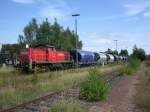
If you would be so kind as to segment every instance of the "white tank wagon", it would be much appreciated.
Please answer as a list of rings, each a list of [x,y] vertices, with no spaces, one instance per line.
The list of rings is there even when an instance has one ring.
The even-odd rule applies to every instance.
[[[98,53],[97,53],[99,57],[97,61],[97,63],[103,65],[107,64],[107,55],[104,53],[100,52]]]
[[[123,61],[123,56],[118,56],[120,57],[120,61]]]
[[[113,55],[111,54],[107,54],[107,62],[110,63],[114,63],[115,60]]]

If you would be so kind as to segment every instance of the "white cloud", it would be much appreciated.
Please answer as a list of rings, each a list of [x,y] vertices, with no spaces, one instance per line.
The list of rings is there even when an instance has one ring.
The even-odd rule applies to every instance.
[[[80,39],[82,40],[83,44],[83,50],[96,51],[102,51],[102,52],[107,50],[109,48],[113,50],[115,50],[116,46],[115,45],[115,41],[113,40],[117,39],[118,41],[118,51],[120,52],[121,49],[128,49],[128,50],[131,55],[133,47],[136,44],[138,48],[143,48],[148,53],[150,53],[149,45],[150,41],[150,40],[147,40],[146,43],[144,39],[143,41],[143,36],[139,34],[132,33],[126,34],[128,33],[123,34],[115,33],[108,33],[92,32],[83,32],[85,33],[80,33]]]
[[[150,18],[150,12],[145,12],[144,15],[144,17],[146,17]]]
[[[133,4],[126,4],[122,6],[126,9],[126,14],[129,16],[134,16],[138,14],[143,13],[150,5],[150,1],[146,0],[148,1],[137,2]]]
[[[62,20],[68,20],[71,16],[71,12],[68,10],[64,8],[58,7],[54,7],[49,5],[49,6],[42,8],[39,13],[40,13],[40,16],[52,19],[56,18]]]
[[[11,0],[14,2],[24,4],[30,4],[35,2],[35,0]]]
[[[127,46],[132,46],[132,44],[130,43],[134,42],[130,39],[126,39],[125,37],[112,33],[101,33],[92,32],[88,33],[81,33],[80,36],[81,41],[82,39],[83,44],[83,48],[84,50],[99,51],[105,51],[109,48],[113,50],[115,50],[116,46],[115,48],[115,44],[114,40],[117,39],[118,41],[118,49],[120,52],[120,49],[126,49],[129,47]],[[131,49],[130,47],[129,49]],[[131,53],[131,50],[130,51]]]
[[[42,6],[39,12],[40,16],[42,17],[46,17],[52,19],[56,18],[60,20],[68,20],[71,16],[72,13],[77,10],[77,9],[69,7],[69,5],[63,0],[53,0],[50,2],[47,0],[45,0],[44,3],[46,2],[46,4],[43,4],[43,8]],[[42,4],[43,2],[44,1],[39,0],[40,1],[41,1]]]
[[[64,13],[60,10],[56,8],[52,7],[48,6],[50,7],[46,7],[42,9],[41,8],[40,14],[41,16],[49,18],[56,18],[60,19],[61,18],[65,18],[65,17]]]
[[[56,18],[60,20],[69,20],[67,19],[71,18],[71,14],[76,11],[77,11],[77,8],[72,8],[64,1],[66,0],[11,0],[11,1],[22,4],[30,4],[34,3],[38,4],[39,8],[38,14],[42,17],[52,19]]]

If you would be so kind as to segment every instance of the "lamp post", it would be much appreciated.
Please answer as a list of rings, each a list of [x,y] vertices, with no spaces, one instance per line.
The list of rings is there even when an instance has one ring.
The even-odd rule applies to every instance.
[[[71,16],[75,18],[75,31],[76,43],[76,68],[78,68],[78,51],[77,53],[78,46],[78,42],[77,29],[77,17],[81,15],[79,14],[74,14]]]
[[[117,44],[118,40],[114,40],[116,43],[116,52],[117,50]]]

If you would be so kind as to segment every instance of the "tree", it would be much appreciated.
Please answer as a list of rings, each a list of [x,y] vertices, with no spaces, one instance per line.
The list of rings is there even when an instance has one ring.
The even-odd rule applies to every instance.
[[[119,54],[121,56],[128,56],[128,52],[127,49],[122,50],[124,49],[122,49]]]
[[[137,58],[141,60],[141,61],[145,60],[146,56],[144,49],[140,48],[137,48],[137,46],[135,44],[133,48],[133,54],[132,52],[131,57]]]
[[[24,35],[19,35],[18,43],[19,42],[21,44],[27,44],[31,45],[35,44],[35,40],[37,35],[38,27],[37,23],[35,18],[34,17],[31,21],[30,23],[29,21],[29,24],[25,26],[24,30],[23,28]]]
[[[53,41],[52,33],[52,29],[50,23],[49,24],[47,17],[45,22],[44,20],[43,22],[38,29],[36,40],[36,44],[49,44],[50,45],[51,43],[51,46],[53,42],[52,39]]]
[[[114,50],[114,51],[108,48],[109,49],[105,52],[109,54],[118,55],[118,51]]]
[[[2,47],[1,51],[0,62],[4,63],[6,59],[13,61],[17,56],[19,53],[21,46],[18,44],[3,44]]]
[[[62,49],[63,48],[62,43],[63,38],[62,40],[63,34],[63,32],[64,30],[62,26],[61,26],[57,23],[57,19],[55,17],[55,21],[53,25],[52,26],[53,36],[52,34],[54,41],[53,39],[53,43],[56,49]]]
[[[82,41],[79,41],[79,36],[76,36],[73,30],[72,32],[69,28],[65,29],[58,23],[56,17],[55,20],[54,24],[50,24],[46,18],[46,20],[42,22],[42,24],[37,25],[36,19],[32,19],[32,21],[27,25],[25,27],[23,31],[24,31],[24,35],[19,35],[18,42],[21,45],[30,44],[28,45],[33,46],[35,44],[42,44],[53,45],[58,50],[64,50],[66,51],[77,48],[76,47],[76,37],[78,41],[77,40],[78,49],[81,49],[82,47]]]
[[[112,54],[117,55],[118,55],[118,51],[114,50],[112,53]]]
[[[150,60],[150,54],[148,55],[146,55],[146,59],[149,60]]]

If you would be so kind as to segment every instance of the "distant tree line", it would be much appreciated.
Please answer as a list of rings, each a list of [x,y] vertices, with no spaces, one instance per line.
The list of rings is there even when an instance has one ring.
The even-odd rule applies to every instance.
[[[7,61],[11,61],[13,64],[13,59],[16,59],[17,55],[18,56],[21,46],[20,44],[3,44],[2,47],[0,54],[0,63],[5,63]]]
[[[114,54],[122,56],[129,56],[131,58],[136,58],[141,60],[142,61],[146,60],[144,59],[149,59],[150,61],[150,55],[146,55],[145,50],[141,48],[138,48],[135,44],[133,47],[132,53],[133,54],[129,55],[127,49],[122,49],[119,54],[118,51],[114,50],[114,51],[110,49],[107,50],[106,53]]]
[[[71,31],[68,26],[65,30],[60,24],[59,25],[56,18],[54,24],[49,23],[48,19],[47,19],[42,22],[43,23],[38,25],[36,19],[34,18],[28,23],[23,30],[24,34],[23,35],[19,35],[18,41],[20,45],[30,44],[28,45],[33,46],[39,44],[45,44],[53,46],[58,50],[64,50],[66,51],[77,48],[76,47],[76,37],[78,41],[77,40],[78,49],[81,49],[82,47],[82,41],[79,41],[79,37],[72,31]]]
[[[117,52],[119,51],[114,50],[114,51],[110,49],[109,49],[104,53],[107,53],[115,55],[125,56],[129,56],[128,51],[127,49],[121,49],[120,53]]]
[[[138,48],[135,44],[133,48],[133,53],[131,55],[132,58],[137,58],[141,60],[142,61],[146,59],[146,54],[144,49],[140,48]]]

